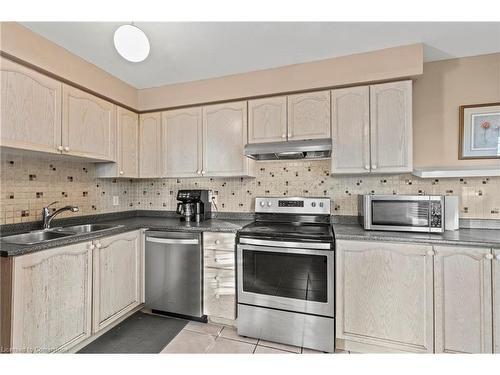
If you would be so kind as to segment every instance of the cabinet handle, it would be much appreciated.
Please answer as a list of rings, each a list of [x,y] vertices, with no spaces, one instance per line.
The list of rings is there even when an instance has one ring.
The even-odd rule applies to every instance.
[[[202,169],[201,172],[202,176],[203,175],[205,174],[205,170]]]
[[[95,247],[99,249],[100,247],[101,249],[102,244],[99,242],[98,241],[95,245]]]
[[[284,132],[281,137],[281,138],[285,139],[283,138],[286,138],[286,134]]]
[[[377,165],[375,164],[373,165],[372,166],[373,171],[374,170],[377,169]]]
[[[95,249],[95,246],[92,242],[89,246],[90,251],[91,250]]]
[[[63,151],[64,149],[62,145],[61,145],[57,147],[58,152],[59,151]]]
[[[370,170],[370,166],[369,165],[365,165],[365,168],[366,170]]]
[[[500,254],[498,254],[497,256],[496,254],[496,259],[499,260],[500,260]]]
[[[289,138],[292,137],[292,133],[288,133],[288,136]]]
[[[493,259],[493,255],[491,254],[486,254],[485,257],[485,259],[489,260]]]
[[[202,171],[198,170],[195,172],[199,175],[202,173],[200,172]]]
[[[119,171],[119,174],[122,175],[125,173],[123,171]]]
[[[215,239],[215,244],[219,244],[220,242],[221,241],[217,239],[216,241]]]
[[[214,278],[214,280],[219,280],[219,277],[216,275]]]
[[[219,299],[221,297],[219,296],[221,295],[217,294],[215,295],[216,299]]]
[[[435,252],[431,250],[429,250],[428,252],[427,250],[427,255],[432,256],[436,255],[435,254]]]
[[[70,150],[71,149],[67,146],[65,146],[64,149],[65,152],[69,152]]]

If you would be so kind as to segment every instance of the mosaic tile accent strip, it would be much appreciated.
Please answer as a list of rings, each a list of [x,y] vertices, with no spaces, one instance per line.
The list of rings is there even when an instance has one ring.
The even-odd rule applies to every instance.
[[[94,164],[47,157],[41,158],[2,155],[0,175],[1,179],[0,189],[1,197],[0,224],[5,224],[39,220],[42,207],[56,200],[60,202],[55,208],[72,203],[80,207],[79,215],[86,215],[131,210],[176,210],[176,194],[179,189],[199,188],[212,190],[217,197],[217,207],[220,212],[254,212],[254,198],[258,196],[319,196],[332,198],[332,215],[357,215],[357,195],[366,193],[379,194],[441,194],[458,195],[460,199],[460,217],[472,219],[500,219],[500,177],[490,178],[469,178],[421,179],[409,174],[395,175],[329,176],[329,160],[311,161],[265,162],[257,164],[256,178],[212,178],[156,179],[144,180],[100,179],[96,177]],[[113,196],[119,196],[119,206],[112,206]],[[74,216],[74,213],[63,213],[62,217]]]

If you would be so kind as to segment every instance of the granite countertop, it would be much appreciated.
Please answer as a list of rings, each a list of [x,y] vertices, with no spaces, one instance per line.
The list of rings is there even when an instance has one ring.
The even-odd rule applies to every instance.
[[[95,219],[100,224],[106,224],[119,226],[119,227],[99,232],[88,233],[70,236],[48,242],[29,245],[12,244],[0,242],[0,257],[9,257],[22,255],[56,247],[63,246],[109,236],[134,230],[145,228],[152,230],[168,231],[211,232],[224,232],[235,233],[244,226],[252,221],[251,220],[233,219],[211,219],[198,223],[190,223],[182,222],[176,217],[164,217],[136,216],[135,217],[115,218],[107,220]],[[5,236],[12,233],[1,233]],[[71,225],[75,225],[74,221]]]
[[[456,231],[446,231],[441,234],[413,233],[407,232],[371,231],[367,231],[357,224],[333,224],[334,231],[336,240],[354,240],[377,241],[407,242],[440,245],[452,245],[471,246],[500,248],[500,230],[496,229],[460,229]]]

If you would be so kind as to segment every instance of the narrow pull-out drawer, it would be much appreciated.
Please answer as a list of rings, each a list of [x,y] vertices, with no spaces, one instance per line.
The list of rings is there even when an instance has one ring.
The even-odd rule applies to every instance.
[[[235,251],[235,234],[233,233],[203,232],[203,243],[204,249],[224,250],[231,251]]]
[[[235,253],[231,251],[225,251],[206,249],[204,252],[204,266],[207,267],[229,269],[234,269],[235,265]]]

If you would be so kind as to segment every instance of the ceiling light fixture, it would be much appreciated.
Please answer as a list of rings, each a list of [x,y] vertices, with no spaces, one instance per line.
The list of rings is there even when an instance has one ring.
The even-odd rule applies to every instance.
[[[117,51],[124,59],[133,62],[140,62],[146,59],[150,51],[150,43],[145,33],[140,29],[132,24],[128,24],[118,27],[114,34],[114,44]]]

